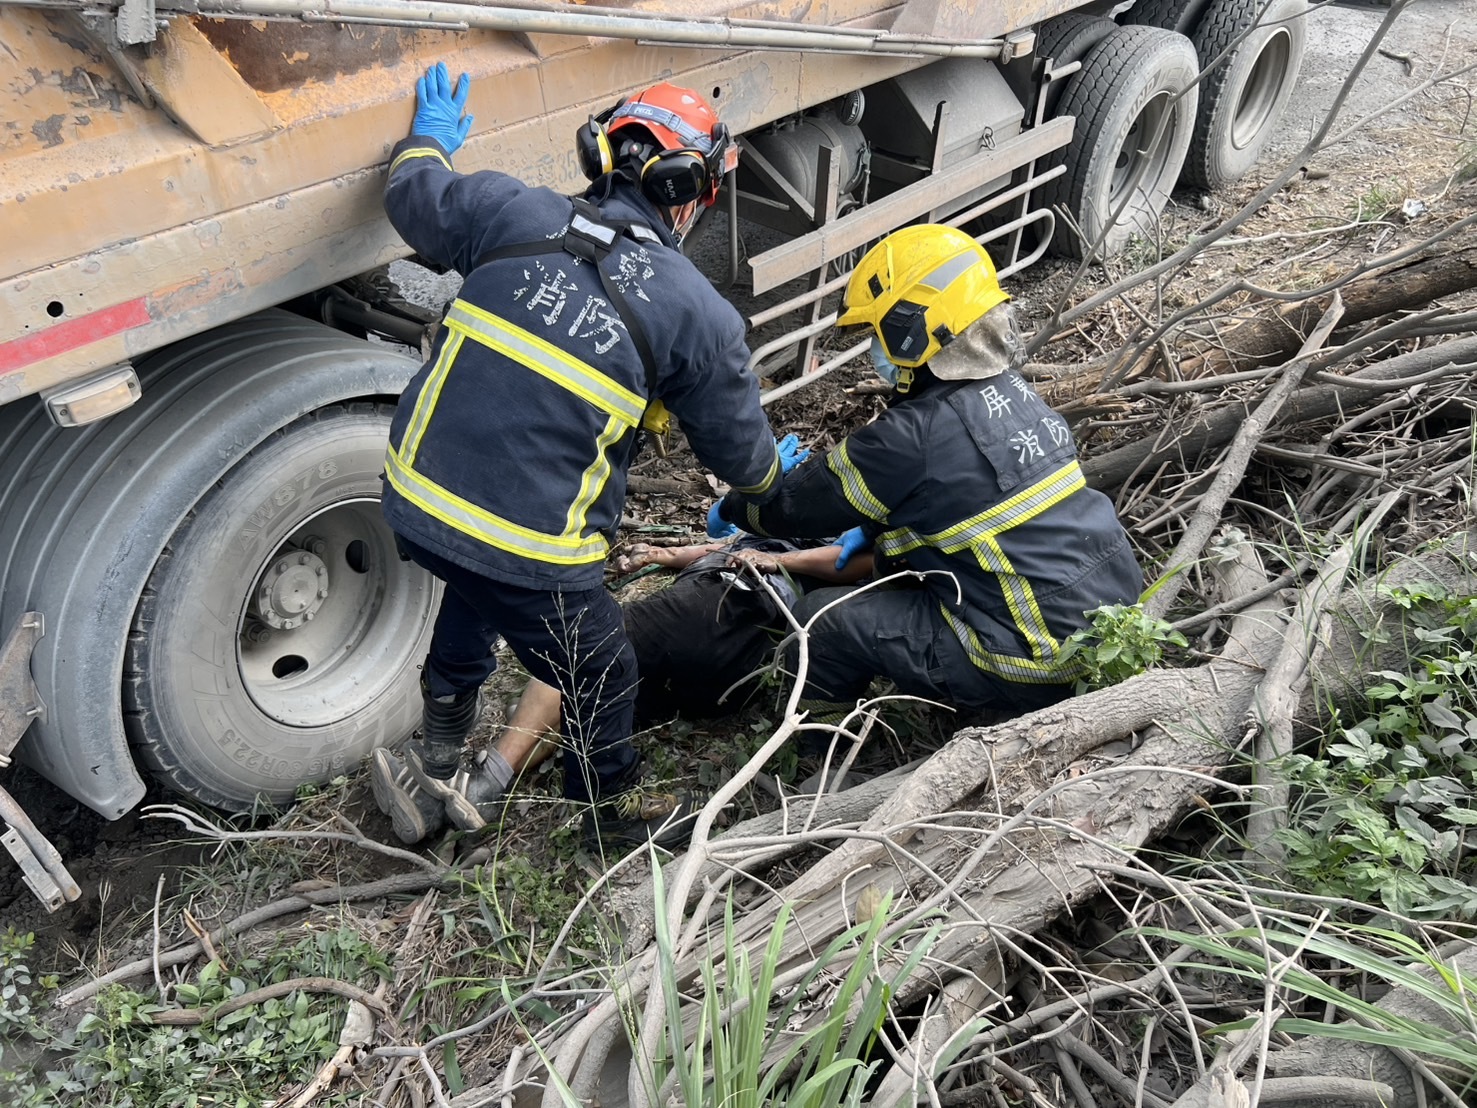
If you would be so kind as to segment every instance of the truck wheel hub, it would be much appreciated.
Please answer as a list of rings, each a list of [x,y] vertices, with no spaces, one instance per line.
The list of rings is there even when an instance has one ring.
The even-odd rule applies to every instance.
[[[317,555],[307,551],[299,551],[281,556],[266,569],[255,596],[255,608],[262,621],[274,629],[290,630],[313,619],[329,596],[329,580],[327,567]]]

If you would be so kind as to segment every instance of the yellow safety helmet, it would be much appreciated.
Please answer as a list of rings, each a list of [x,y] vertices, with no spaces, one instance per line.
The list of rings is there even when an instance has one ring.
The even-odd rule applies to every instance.
[[[853,272],[846,288],[837,326],[871,325],[889,358],[896,366],[914,368],[924,363],[993,308],[1010,298],[1000,286],[988,252],[963,231],[942,225],[915,225],[895,231],[867,252]]]

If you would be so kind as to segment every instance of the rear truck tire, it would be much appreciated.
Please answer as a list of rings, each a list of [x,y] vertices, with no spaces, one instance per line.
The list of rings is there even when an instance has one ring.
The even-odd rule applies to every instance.
[[[1080,71],[1070,80],[1058,114],[1076,116],[1076,134],[1065,152],[1066,173],[1049,183],[1043,191],[1043,203],[1064,209],[1081,230],[1081,234],[1060,218],[1051,249],[1061,256],[1080,258],[1101,237],[1096,257],[1119,254],[1134,233],[1152,234],[1188,151],[1198,98],[1195,82],[1198,71],[1193,45],[1184,36],[1160,28],[1131,26],[1118,28],[1089,52]]]
[[[1055,67],[1059,69],[1080,60],[1094,47],[1114,32],[1116,26],[1112,20],[1078,13],[1069,13],[1047,21],[1038,34],[1035,49],[1039,57],[1052,59]],[[1053,83],[1047,90],[1043,119],[1051,119],[1071,78]]]
[[[350,691],[332,705],[303,698],[297,729],[266,725],[246,710],[236,649],[249,597],[268,583],[277,616],[299,604],[307,579],[296,566],[264,578],[267,559],[294,534],[342,547],[327,554],[331,602],[353,534],[367,544],[352,556],[361,567],[383,551],[382,537],[371,537],[387,410],[419,365],[395,349],[369,344],[287,312],[267,311],[191,337],[138,359],[141,399],[109,419],[77,429],[58,429],[35,400],[0,406],[0,627],[10,627],[23,611],[41,611],[46,631],[32,652],[31,669],[45,706],[16,749],[19,756],[66,792],[111,820],[125,815],[146,793],[139,763],[148,761],[174,785],[217,804],[244,807],[263,786],[275,800],[292,794],[283,774],[237,772],[236,742],[292,765],[305,734],[319,739],[320,767],[303,755],[303,779],[332,775],[373,742],[409,733],[421,700],[412,662],[421,645],[388,646],[383,675],[397,662],[395,689]],[[414,601],[428,638],[435,593],[423,578]],[[385,638],[344,629],[341,640],[369,651]],[[286,656],[247,655],[259,677]],[[126,730],[123,709],[126,669],[132,715]],[[304,534],[303,527],[329,523],[336,529]],[[415,641],[408,621],[395,625]]]
[[[238,463],[200,500],[158,559],[143,593],[130,634],[124,678],[124,724],[138,757],[167,786],[217,807],[243,810],[260,798],[281,804],[303,783],[321,782],[354,768],[373,748],[408,735],[420,718],[419,697],[410,697],[427,644],[434,589],[431,577],[413,563],[401,560],[379,509],[380,476],[392,409],[389,405],[353,404],[321,408],[276,432]]]
[[[1191,36],[1201,65],[1206,67],[1193,136],[1182,177],[1185,184],[1208,191],[1239,180],[1252,168],[1283,114],[1297,82],[1306,43],[1306,0],[1275,0],[1269,5],[1260,0],[1211,0]],[[1217,64],[1217,60],[1229,47],[1230,53]]]
[[[1190,38],[1210,0],[1140,0],[1121,19],[1122,25],[1139,25],[1156,27],[1174,31]]]

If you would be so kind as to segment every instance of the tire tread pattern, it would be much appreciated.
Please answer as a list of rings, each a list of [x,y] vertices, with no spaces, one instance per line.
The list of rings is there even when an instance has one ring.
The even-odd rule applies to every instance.
[[[150,661],[152,628],[158,613],[160,598],[156,582],[169,575],[178,542],[189,532],[198,514],[193,509],[183,520],[157,560],[142,593],[126,642],[122,687],[122,712],[125,730],[136,757],[164,786],[218,808],[239,809],[239,798],[228,797],[200,781],[172,752],[150,700],[147,672]],[[350,401],[323,407],[270,435],[237,462],[238,467],[276,443],[304,422],[329,419],[346,414],[392,413],[393,405]],[[225,486],[224,478],[202,492],[197,505]]]
[[[1120,99],[1132,94],[1142,71],[1159,51],[1191,51],[1190,43],[1182,35],[1161,28],[1137,25],[1120,27],[1088,54],[1081,69],[1070,81],[1058,114],[1077,116],[1077,127],[1067,160],[1067,172],[1047,185],[1041,202],[1048,206],[1061,206],[1081,221],[1086,183],[1100,157],[1116,157],[1117,150],[1105,150],[1097,139],[1104,119],[1110,116]],[[1058,227],[1052,252],[1080,259],[1086,246],[1072,230]],[[1172,187],[1172,175],[1165,194]],[[1192,88],[1186,98],[1195,96]],[[1170,169],[1178,174],[1178,165]]]
[[[1100,43],[1117,30],[1117,25],[1105,18],[1077,13],[1068,13],[1048,21],[1038,35],[1035,50],[1038,57],[1051,59],[1063,67],[1074,62],[1080,61]],[[1047,90],[1044,118],[1052,118],[1074,76],[1057,82]]]
[[[1207,191],[1226,182],[1213,167],[1213,144],[1223,139],[1217,134],[1219,117],[1224,111],[1234,113],[1239,105],[1239,94],[1228,98],[1228,84],[1235,68],[1234,51],[1219,64],[1203,72],[1196,123],[1182,178],[1185,184]],[[1210,64],[1255,26],[1264,13],[1269,22],[1276,18],[1275,0],[1210,0],[1191,37],[1202,67]],[[1281,113],[1279,109],[1266,121],[1265,132],[1274,128]],[[1300,56],[1293,59],[1294,70],[1299,63]],[[1257,141],[1258,147],[1265,139],[1265,135]],[[1296,72],[1288,79],[1296,81]]]
[[[1140,0],[1122,19],[1123,25],[1140,25],[1157,27],[1175,31],[1190,37],[1208,0]]]

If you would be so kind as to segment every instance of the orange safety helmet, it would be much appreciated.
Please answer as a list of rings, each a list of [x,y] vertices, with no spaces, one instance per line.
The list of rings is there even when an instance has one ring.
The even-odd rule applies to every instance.
[[[736,168],[738,151],[727,129],[708,102],[695,91],[663,82],[624,100],[578,129],[576,144],[580,167],[591,181],[615,169],[622,154],[638,154],[642,160],[637,168],[640,186],[649,199],[660,205],[679,206],[695,200],[710,207],[715,201],[724,174]],[[653,148],[641,140],[629,151],[622,150],[620,131],[640,126],[658,144]]]

